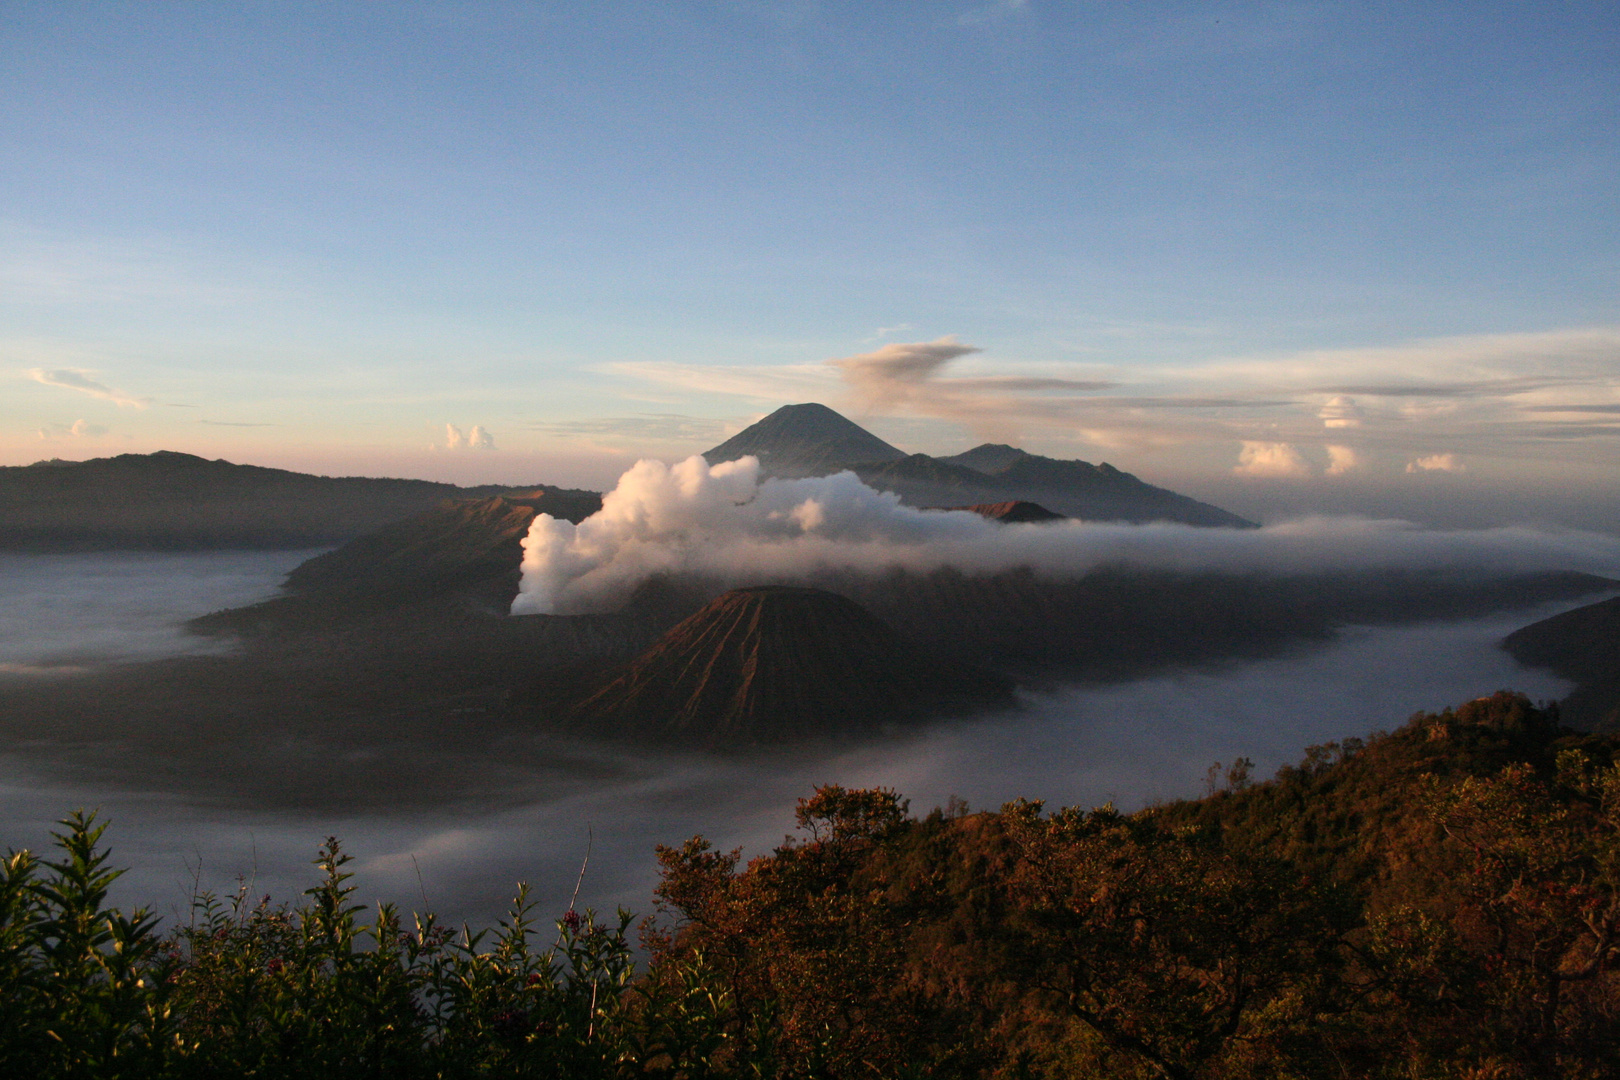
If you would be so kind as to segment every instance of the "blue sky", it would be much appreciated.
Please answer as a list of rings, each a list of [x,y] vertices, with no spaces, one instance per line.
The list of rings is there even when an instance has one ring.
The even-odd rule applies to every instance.
[[[1612,3],[1536,4],[621,3],[605,4],[60,4],[11,1],[0,12],[0,463],[168,448],[316,471],[605,485],[636,455],[685,456],[786,401],[825,400],[908,450],[953,451],[990,439],[1116,465],[1251,514],[1323,510],[1599,524],[1620,490],[1620,18]]]

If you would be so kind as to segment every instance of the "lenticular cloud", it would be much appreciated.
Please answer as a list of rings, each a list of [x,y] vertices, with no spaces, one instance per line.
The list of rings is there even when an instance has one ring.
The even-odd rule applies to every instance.
[[[1380,568],[1431,568],[1484,572],[1575,570],[1612,574],[1620,571],[1620,540],[1606,536],[1515,527],[1476,531],[1433,531],[1399,521],[1311,517],[1258,529],[1203,528],[1171,523],[1132,525],[1074,520],[1040,524],[1003,524],[966,511],[944,512],[903,506],[896,495],[868,488],[851,472],[816,478],[761,481],[754,457],[714,466],[697,455],[672,466],[644,459],[625,472],[598,512],[577,525],[540,513],[525,536],[520,589],[512,614],[574,614],[615,609],[647,579],[663,573],[694,573],[732,585],[801,581],[827,571],[883,572],[896,569],[924,572],[949,567],[968,573],[994,573],[1024,567],[1049,577],[1079,577],[1102,565],[1128,565],[1181,572],[1300,574]]]

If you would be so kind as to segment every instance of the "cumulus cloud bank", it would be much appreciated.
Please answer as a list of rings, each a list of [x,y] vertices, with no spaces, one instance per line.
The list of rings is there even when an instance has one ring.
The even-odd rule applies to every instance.
[[[1361,426],[1362,411],[1353,398],[1345,395],[1335,395],[1318,410],[1318,416],[1323,422],[1324,427],[1331,429],[1354,428]]]
[[[479,425],[474,425],[469,432],[464,433],[460,428],[453,424],[446,424],[446,448],[450,450],[494,450],[494,436]]]
[[[1311,475],[1310,466],[1291,444],[1286,443],[1255,441],[1242,441],[1239,463],[1233,470],[1237,475],[1266,478],[1301,478]]]
[[[663,573],[692,573],[733,585],[805,580],[825,570],[879,573],[898,568],[922,573],[949,566],[971,573],[993,573],[1025,567],[1048,576],[1074,578],[1106,564],[1186,571],[1298,574],[1336,570],[1431,567],[1489,571],[1549,569],[1620,572],[1620,539],[1592,534],[1507,528],[1467,532],[1425,530],[1405,522],[1344,518],[1309,518],[1258,529],[1213,529],[1171,524],[1127,525],[1077,521],[1007,525],[964,511],[929,511],[901,505],[897,496],[868,488],[851,473],[808,479],[760,481],[757,460],[752,457],[712,466],[696,455],[673,466],[643,459],[624,474],[598,513],[576,525],[540,513],[523,541],[522,581],[512,614],[570,614],[614,610],[644,581]]]
[[[1329,456],[1329,463],[1325,471],[1327,476],[1338,476],[1343,475],[1360,467],[1362,463],[1359,455],[1354,448],[1342,445],[1328,445],[1326,449]]]

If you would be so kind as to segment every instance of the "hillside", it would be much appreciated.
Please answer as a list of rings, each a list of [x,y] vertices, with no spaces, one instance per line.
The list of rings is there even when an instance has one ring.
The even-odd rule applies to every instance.
[[[821,404],[787,405],[703,455],[712,464],[752,455],[759,457],[764,475],[786,477],[825,475],[849,468],[871,487],[896,493],[909,505],[928,507],[973,505],[1017,501],[1035,502],[1062,515],[1092,520],[1137,522],[1170,521],[1200,526],[1253,527],[1253,523],[1213,506],[1145,482],[1110,465],[1044,457],[999,444],[986,444],[950,458],[904,453]]]
[[[50,854],[8,859],[0,1059],[17,1076],[287,1076],[693,1078],[931,1077],[940,1080],[1344,1080],[1620,1078],[1620,738],[1574,734],[1520,695],[1503,691],[1382,731],[1306,749],[1303,760],[1258,783],[1244,760],[1212,770],[1206,796],[1139,809],[1043,805],[1040,791],[976,813],[958,799],[917,817],[896,790],[820,785],[797,801],[794,834],[748,860],[699,836],[654,850],[661,873],[634,953],[629,910],[608,921],[571,903],[555,920],[542,919],[526,886],[493,933],[456,927],[370,897],[379,860],[354,861],[332,837],[321,847],[304,897],[200,898],[168,921],[109,908],[105,885],[120,874],[93,815],[69,815]],[[641,787],[643,821],[658,823],[668,784]],[[105,927],[116,948],[62,927]],[[118,1069],[83,1067],[87,1048],[99,1049]],[[590,786],[590,761],[565,761]]]
[[[1574,734],[1520,696],[1505,692],[1411,719],[1397,730],[1309,748],[1303,761],[1258,784],[1242,762],[1212,774],[1208,797],[1124,813],[1113,806],[1058,808],[1020,799],[976,814],[959,804],[915,818],[895,791],[824,786],[798,804],[800,834],[747,863],[699,838],[659,851],[664,877],[657,896],[675,922],[655,943],[654,970],[707,961],[717,984],[737,989],[736,1017],[769,1007],[772,1060],[816,1061],[825,1075],[1247,1080],[1254,1078],[1615,1077],[1620,1074],[1620,741]],[[740,1018],[731,1029],[740,1044],[750,1038]]]
[[[164,451],[75,462],[52,461],[17,467],[0,467],[0,550],[29,551],[108,550],[195,550],[215,548],[295,548],[323,546],[348,540],[433,507],[446,499],[485,497],[514,490],[498,486],[465,488],[422,480],[319,476]],[[555,494],[583,494],[544,487]]]
[[[1503,641],[1503,647],[1522,664],[1547,668],[1577,684],[1575,689],[1559,703],[1566,723],[1581,729],[1620,732],[1620,596],[1557,615],[1514,632]]]
[[[574,733],[697,743],[717,748],[799,741],[842,734],[877,734],[896,726],[961,712],[1011,706],[1011,683],[964,666],[944,664],[906,642],[861,607],[838,594],[808,588],[764,587],[734,590],[717,598],[669,631],[640,657],[611,674],[592,692],[559,710],[552,723]]]
[[[600,509],[601,499],[594,493],[542,489],[524,493],[449,501],[358,538],[300,564],[286,578],[287,595],[246,607],[194,619],[193,628],[208,631],[350,622],[429,601],[504,617],[517,590],[522,556],[521,541],[538,512],[577,522]]]

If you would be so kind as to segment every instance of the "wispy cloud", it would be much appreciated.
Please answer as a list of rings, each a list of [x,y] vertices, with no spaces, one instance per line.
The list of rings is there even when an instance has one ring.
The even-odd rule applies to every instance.
[[[677,414],[644,414],[630,417],[609,417],[537,423],[528,426],[527,430],[565,436],[585,436],[595,438],[620,438],[642,442],[654,441],[687,443],[698,442],[719,442],[735,432],[725,421]]]
[[[60,437],[77,438],[98,438],[109,433],[109,429],[105,426],[92,423],[84,419],[79,419],[70,425],[55,423],[47,424],[38,429],[38,436],[42,441]]]
[[[1213,358],[1203,363],[1170,367],[1014,361],[994,370],[989,352],[952,336],[911,343],[897,342],[821,364],[744,367],[660,364],[617,364],[614,373],[687,392],[733,395],[772,408],[785,402],[820,401],[859,412],[958,424],[980,438],[1013,442],[1039,436],[1119,452],[1205,444],[1233,453],[1245,442],[1290,445],[1307,460],[1333,460],[1330,444],[1355,457],[1360,470],[1397,472],[1441,444],[1472,459],[1536,448],[1547,456],[1566,454],[1559,446],[1580,443],[1585,457],[1594,443],[1612,442],[1620,458],[1620,326],[1543,332],[1431,339],[1384,346]]]
[[[73,390],[96,398],[110,401],[122,407],[145,408],[152,402],[149,398],[138,397],[113,388],[93,378],[94,372],[78,369],[37,369],[28,370],[28,375],[38,383]]]
[[[866,406],[879,408],[905,404],[945,365],[956,358],[984,351],[978,347],[961,343],[953,334],[928,342],[889,344],[875,351],[831,361]]]
[[[0,289],[10,300],[36,304],[117,304],[163,302],[213,305],[234,304],[263,295],[262,290],[241,284],[241,268],[222,268],[200,253],[163,240],[111,241],[59,236],[0,221]]]
[[[839,390],[834,372],[821,363],[771,366],[741,366],[640,362],[619,362],[606,365],[603,370],[639,384],[653,383],[689,392],[740,397],[772,405],[828,398]]]

